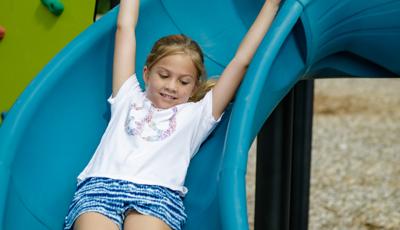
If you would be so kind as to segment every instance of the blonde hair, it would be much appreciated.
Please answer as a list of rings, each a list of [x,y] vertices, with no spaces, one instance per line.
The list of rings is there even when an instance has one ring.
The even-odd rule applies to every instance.
[[[185,54],[189,56],[193,62],[197,72],[197,77],[196,88],[193,94],[188,100],[193,102],[201,100],[210,89],[215,85],[216,81],[215,79],[206,80],[207,78],[204,63],[204,58],[203,53],[199,45],[193,40],[186,36],[182,34],[177,35],[171,35],[163,37],[156,42],[152,48],[151,52],[148,56],[145,64],[149,70],[159,61],[163,58],[171,55],[180,54]]]

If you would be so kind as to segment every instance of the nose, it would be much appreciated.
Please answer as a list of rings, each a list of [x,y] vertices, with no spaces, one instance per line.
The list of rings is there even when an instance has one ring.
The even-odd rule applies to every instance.
[[[172,79],[170,79],[167,83],[165,87],[165,88],[167,91],[175,93],[177,89],[177,84],[176,80]]]

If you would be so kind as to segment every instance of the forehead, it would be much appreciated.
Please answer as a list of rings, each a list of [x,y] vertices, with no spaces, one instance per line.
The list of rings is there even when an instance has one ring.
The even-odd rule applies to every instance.
[[[159,60],[153,67],[153,68],[158,69],[162,69],[177,75],[188,75],[193,77],[196,76],[197,71],[192,59],[189,55],[185,54],[172,54],[174,55],[169,55]]]

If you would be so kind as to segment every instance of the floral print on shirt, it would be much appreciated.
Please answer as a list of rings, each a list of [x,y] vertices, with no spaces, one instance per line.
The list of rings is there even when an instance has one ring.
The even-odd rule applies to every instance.
[[[128,134],[134,136],[139,136],[143,139],[151,142],[164,140],[168,137],[175,131],[176,127],[176,115],[178,110],[176,106],[169,110],[173,111],[172,112],[172,116],[168,119],[168,127],[164,130],[159,128],[153,118],[154,112],[156,109],[152,105],[147,109],[144,104],[139,106],[135,103],[131,103],[129,107],[127,117],[125,123],[125,129]],[[135,114],[144,112],[141,110],[147,110],[146,116],[140,120],[136,120]],[[150,135],[146,136],[143,133],[146,126],[150,128],[154,133],[154,135]]]

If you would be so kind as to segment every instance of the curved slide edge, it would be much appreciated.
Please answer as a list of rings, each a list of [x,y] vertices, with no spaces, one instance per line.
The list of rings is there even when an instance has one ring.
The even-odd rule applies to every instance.
[[[21,162],[14,162],[17,159],[21,160],[21,152],[27,154],[24,165],[27,169],[25,173],[29,173],[38,167],[42,167],[44,172],[50,168],[44,161],[40,166],[34,155],[39,152],[35,149],[29,150],[30,143],[34,149],[37,145],[42,145],[41,149],[45,149],[52,145],[52,137],[44,137],[48,140],[41,140],[36,145],[34,136],[44,136],[33,132],[47,131],[51,129],[50,125],[56,125],[57,113],[61,113],[67,110],[73,111],[77,108],[73,105],[63,107],[51,115],[48,113],[57,102],[52,98],[46,98],[50,95],[54,94],[54,91],[60,90],[58,94],[65,93],[64,97],[60,102],[65,103],[69,101],[72,105],[76,97],[69,97],[71,88],[60,89],[63,83],[72,79],[65,79],[73,74],[78,59],[87,57],[88,50],[93,50],[93,46],[99,45],[99,43],[107,44],[106,40],[111,36],[116,21],[110,20],[102,20],[91,26],[70,43],[48,63],[35,79],[33,80],[15,102],[7,117],[0,127],[0,170],[1,184],[0,195],[0,228],[9,227],[4,220],[5,216],[12,215],[6,210],[8,202],[14,202],[9,199],[10,191],[26,190],[28,192],[33,190],[37,187],[35,183],[40,181],[42,176],[32,172],[29,184],[31,184],[33,188],[19,188],[19,183],[18,178],[21,174],[14,174],[13,170],[17,167],[22,167]],[[41,214],[29,209],[30,204],[20,196],[13,200],[16,202],[21,202],[24,208],[33,215],[33,219],[40,220]],[[69,125],[68,117],[65,117],[64,124],[59,121],[61,131]],[[42,224],[50,228],[59,225],[54,225],[50,219]],[[65,133],[60,133],[60,139],[65,138],[64,141],[70,140]],[[55,142],[54,145],[54,154],[60,144]],[[46,177],[52,177],[57,180],[57,175],[43,175]],[[42,127],[35,126],[37,122],[45,125]],[[100,61],[98,65],[108,65]],[[90,120],[90,117],[82,117],[82,119]],[[75,133],[76,137],[81,137],[80,133]],[[45,199],[45,194],[41,194],[41,199]],[[96,128],[105,127],[105,123]],[[99,82],[98,87],[105,87]],[[60,182],[65,184],[61,176]],[[15,192],[12,197],[19,196]],[[105,74],[112,71],[104,70]],[[106,17],[113,17],[112,13]],[[75,90],[82,90],[79,86]],[[26,138],[27,134],[33,138]],[[81,130],[75,129],[74,133]],[[32,192],[33,196],[39,195]],[[94,107],[88,106],[88,110]],[[92,97],[100,96],[96,94]],[[23,225],[23,220],[19,222]],[[84,130],[81,134],[85,135]],[[92,61],[98,61],[97,58]],[[88,102],[85,99],[83,103]],[[32,197],[33,200],[38,198]],[[73,117],[69,117],[73,121]],[[76,114],[82,114],[78,112]]]
[[[285,95],[299,80],[320,77],[329,77],[339,73],[343,73],[355,77],[391,77],[399,75],[400,61],[395,56],[400,50],[398,41],[400,37],[400,25],[397,19],[400,15],[399,2],[390,0],[384,1],[377,0],[369,2],[346,0],[339,3],[326,1],[299,0],[285,2],[253,63],[258,66],[251,66],[237,96],[237,100],[233,108],[232,115],[228,128],[226,141],[225,145],[220,187],[222,222],[224,229],[248,229],[246,206],[245,175],[249,148],[252,141],[269,115]],[[378,46],[382,48],[378,50],[369,48]],[[264,60],[257,60],[262,54]],[[319,36],[320,32],[325,33],[323,37]],[[387,18],[393,19],[388,23]]]
[[[0,129],[0,160],[1,178],[0,209],[1,227],[7,229],[24,229],[24,225],[34,229],[56,229],[60,227],[75,187],[74,179],[90,158],[106,126],[110,115],[106,101],[110,92],[113,43],[117,9],[115,9],[91,26],[65,47],[40,73],[25,90],[14,105]],[[187,32],[189,36],[193,35],[206,50],[207,64],[211,69],[211,73],[219,73],[224,64],[234,52],[233,46],[237,45],[246,30],[231,0],[226,0],[214,6],[215,10],[213,17],[198,17],[200,27],[210,28],[211,32],[174,23],[173,18],[182,11],[175,11],[176,0],[168,1],[149,0],[142,2],[141,15],[146,15],[139,20],[138,31],[138,65],[142,65],[149,50],[156,39],[167,34]],[[188,220],[192,225],[185,228],[196,228],[205,218],[210,229],[220,229],[219,207],[216,197],[221,154],[229,113],[226,113],[226,119],[202,148],[203,152],[193,159],[187,182],[193,189],[186,202],[189,207],[197,207],[188,210],[197,221]],[[202,186],[198,181],[194,187],[194,177],[199,177],[198,169],[206,170],[206,176],[199,175],[210,183],[207,191],[198,188]],[[177,5],[187,7],[189,3],[208,9],[209,3],[196,1]],[[162,26],[155,31],[147,29],[162,21]],[[205,12],[194,7],[188,7],[194,11]],[[181,19],[186,20],[189,16],[182,15]],[[215,23],[217,17],[222,25]],[[205,163],[210,169],[205,168]]]
[[[302,5],[295,1],[286,1],[280,10],[269,32],[265,38],[251,64],[236,98],[228,128],[224,151],[224,158],[221,170],[221,179],[219,187],[222,224],[223,229],[248,229],[247,211],[246,204],[245,178],[247,163],[248,151],[252,142],[266,119],[280,101],[292,87],[301,77],[305,67],[301,52],[296,43],[293,33],[293,28],[298,20],[303,10]],[[282,74],[282,67],[285,69]],[[264,101],[263,98],[269,98]]]

